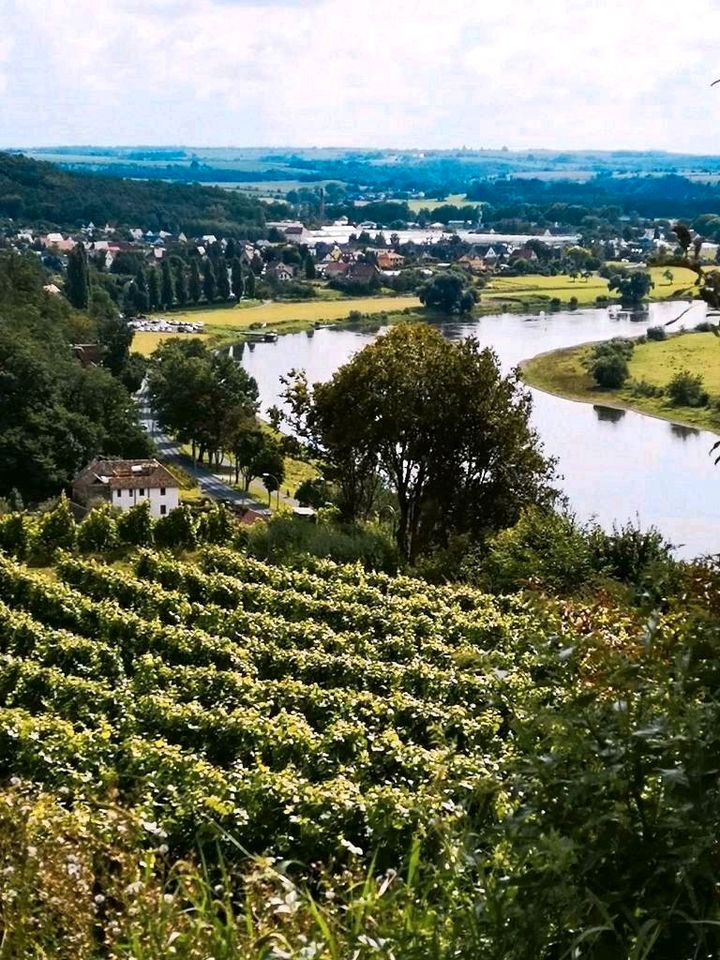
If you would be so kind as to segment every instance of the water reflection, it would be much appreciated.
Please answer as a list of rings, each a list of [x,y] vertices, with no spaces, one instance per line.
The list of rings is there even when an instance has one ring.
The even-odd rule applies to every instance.
[[[626,410],[616,407],[612,407],[601,405],[593,405],[593,409],[595,412],[599,421],[613,423],[617,423],[622,420],[626,413]]]
[[[709,452],[715,435],[599,404],[576,403],[533,390],[533,420],[548,454],[557,457],[562,489],[580,520],[595,515],[605,527],[639,516],[643,525],[656,524],[673,543],[683,544],[683,556],[716,553],[720,546],[720,468],[714,468]],[[450,339],[475,335],[482,346],[493,347],[506,373],[526,358],[562,347],[620,336],[636,336],[644,331],[637,321],[606,308],[549,313],[544,316],[525,314],[490,315],[467,321],[456,320],[441,327]],[[328,379],[341,364],[378,335],[368,329],[327,328],[315,330],[313,337],[290,333],[274,343],[259,343],[244,353],[243,365],[257,379],[263,410],[279,402],[279,378],[293,368],[305,369],[310,383]],[[678,317],[688,303],[653,303],[643,316],[648,325],[661,325]],[[691,304],[686,321],[689,327],[705,318],[705,304]]]
[[[701,436],[701,432],[699,429],[689,426],[672,422],[674,423],[670,423],[670,430],[673,436],[683,441],[687,441],[689,438]]]

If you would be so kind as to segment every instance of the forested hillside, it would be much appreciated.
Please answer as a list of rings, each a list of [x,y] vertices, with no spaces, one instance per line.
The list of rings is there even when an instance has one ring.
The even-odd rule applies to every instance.
[[[264,228],[266,207],[258,201],[237,193],[191,184],[180,184],[158,181],[150,182],[67,172],[52,164],[29,159],[20,155],[0,154],[0,217],[12,218],[25,224],[36,223],[70,228],[86,223],[140,226],[144,229],[176,231],[198,234],[222,225],[224,235],[258,235]],[[280,204],[276,213],[285,211]]]

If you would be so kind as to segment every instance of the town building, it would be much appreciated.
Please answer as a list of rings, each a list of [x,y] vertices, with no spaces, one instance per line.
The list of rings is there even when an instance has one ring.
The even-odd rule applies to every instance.
[[[175,477],[155,459],[134,460],[114,459],[94,459],[76,478],[72,486],[73,499],[87,507],[102,500],[123,511],[127,511],[133,506],[143,501],[149,501],[151,515],[157,518],[165,515],[179,505],[179,484]]]

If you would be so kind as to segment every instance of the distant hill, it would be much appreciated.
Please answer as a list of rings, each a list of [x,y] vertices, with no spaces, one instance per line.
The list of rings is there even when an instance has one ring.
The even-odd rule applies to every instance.
[[[71,228],[93,221],[97,226],[108,222],[117,226],[139,226],[145,229],[180,231],[195,235],[207,232],[256,237],[264,232],[266,212],[271,218],[286,214],[287,210],[283,204],[269,206],[247,196],[199,185],[125,179],[113,176],[82,174],[63,170],[53,164],[14,154],[0,153],[0,218],[11,218],[23,223]]]

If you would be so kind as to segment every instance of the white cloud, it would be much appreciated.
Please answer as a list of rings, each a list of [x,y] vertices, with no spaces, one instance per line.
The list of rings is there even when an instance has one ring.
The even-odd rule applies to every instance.
[[[720,72],[716,40],[720,33],[720,6],[713,0],[688,0],[683,9],[651,0],[607,0],[602,4],[581,0],[516,0],[508,6],[486,0],[411,0],[344,2],[317,0],[196,0],[191,4],[159,0],[0,0],[0,55],[0,83],[6,87],[0,111],[0,144],[13,145],[64,143],[184,143],[200,145],[281,145],[510,146],[658,148],[714,152],[718,147],[715,131],[720,92],[708,85]]]

